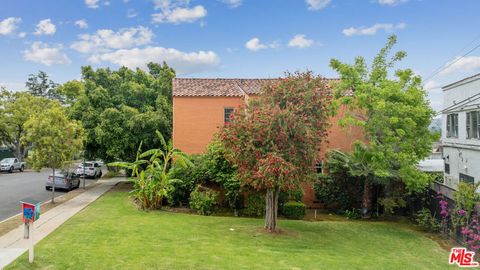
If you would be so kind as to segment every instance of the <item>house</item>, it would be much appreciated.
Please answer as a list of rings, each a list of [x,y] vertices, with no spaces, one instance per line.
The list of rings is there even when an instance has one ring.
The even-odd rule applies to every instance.
[[[459,182],[475,183],[480,180],[480,77],[480,73],[448,85],[442,88],[444,96],[444,108],[442,111],[442,140],[444,167],[444,177],[443,188],[446,189],[443,193],[455,190]]]
[[[173,82],[173,142],[175,147],[189,154],[197,154],[205,152],[207,146],[219,129],[225,122],[229,121],[230,114],[237,108],[249,100],[257,98],[264,84],[274,82],[274,79],[209,79],[175,78]],[[342,108],[337,115],[331,119],[332,126],[329,131],[329,135],[319,155],[319,169],[326,152],[331,149],[339,149],[345,151],[350,151],[354,141],[362,137],[361,129],[355,127],[341,128],[337,123],[345,112]],[[312,185],[303,186],[304,194],[304,201],[308,207],[318,207]]]

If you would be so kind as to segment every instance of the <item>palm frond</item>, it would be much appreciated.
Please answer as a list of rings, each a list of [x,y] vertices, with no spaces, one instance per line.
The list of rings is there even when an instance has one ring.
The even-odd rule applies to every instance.
[[[162,133],[157,130],[156,133],[158,138],[159,138],[161,145],[164,150],[168,149],[167,144],[162,134]]]

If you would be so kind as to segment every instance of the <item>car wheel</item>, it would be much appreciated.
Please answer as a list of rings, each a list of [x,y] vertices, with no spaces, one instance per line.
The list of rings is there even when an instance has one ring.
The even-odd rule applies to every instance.
[[[98,177],[99,178],[103,177],[102,176],[102,172],[100,170]]]
[[[13,173],[14,168],[12,167],[14,166],[10,167],[9,171],[7,172],[12,173]]]
[[[22,165],[20,169],[20,172],[23,172],[24,170],[24,166]]]
[[[46,186],[45,188],[46,190],[50,190],[50,187]]]

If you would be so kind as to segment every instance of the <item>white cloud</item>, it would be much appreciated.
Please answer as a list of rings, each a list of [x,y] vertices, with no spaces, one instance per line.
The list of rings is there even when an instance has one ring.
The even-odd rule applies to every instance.
[[[202,5],[198,5],[192,8],[184,7],[179,7],[172,9],[166,9],[159,13],[152,14],[152,19],[153,23],[158,23],[156,24],[165,23],[171,23],[175,24],[184,23],[191,23],[196,21],[206,16],[207,15],[207,11]]]
[[[73,43],[70,47],[82,53],[87,53],[106,52],[112,49],[121,49],[150,44],[154,35],[152,31],[147,27],[139,26],[140,27],[123,28],[116,32],[109,29],[102,29],[97,31],[93,34],[83,34],[78,36],[80,40]]]
[[[245,47],[250,50],[253,51],[257,51],[270,48],[274,48],[278,47],[278,44],[276,43],[265,44],[261,43],[260,39],[256,37],[246,42]]]
[[[480,56],[468,56],[461,58],[462,57],[457,57],[453,60],[446,64],[444,68],[439,74],[442,75],[446,75],[454,73],[471,73],[471,72],[480,70]]]
[[[29,50],[25,50],[23,53],[24,60],[40,63],[45,65],[50,66],[54,64],[68,64],[72,62],[63,51],[62,45],[58,45],[50,46],[47,44],[40,42],[34,42]]]
[[[288,45],[289,47],[306,48],[312,46],[314,43],[314,41],[306,38],[306,35],[302,34],[297,34],[299,35],[295,35],[289,42]]]
[[[130,18],[134,18],[138,16],[138,13],[133,9],[129,9],[127,12],[127,17]]]
[[[22,21],[21,18],[11,17],[10,17],[0,21],[0,35],[7,35],[11,34],[18,28],[18,24]]]
[[[25,83],[19,82],[0,82],[0,90],[2,87],[10,91],[20,91],[25,89]]]
[[[239,6],[243,3],[243,0],[220,0],[229,6],[233,8],[235,8]]]
[[[331,2],[331,0],[306,0],[307,5],[310,10],[320,10],[328,6]]]
[[[378,0],[378,3],[382,5],[388,5],[392,6],[407,2],[409,0]]]
[[[84,19],[80,19],[82,20],[77,20],[74,24],[81,29],[86,29],[88,28],[88,24],[86,20]]]
[[[109,62],[118,65],[125,66],[131,68],[146,68],[146,64],[149,62],[155,62],[160,63],[164,61],[174,68],[179,74],[187,74],[204,72],[216,69],[220,62],[219,58],[213,51],[183,52],[173,48],[153,47],[147,47],[145,48],[122,49],[112,52],[92,55],[88,60],[92,63],[98,64],[102,62]]]
[[[425,83],[423,87],[427,91],[428,99],[429,97],[431,107],[437,112],[441,110],[443,106],[443,92],[441,88],[443,86],[436,81],[430,80]]]
[[[56,26],[51,22],[51,19],[43,19],[45,20],[41,20],[36,26],[36,31],[33,33],[36,35],[51,35],[55,34],[56,30]]]
[[[207,11],[201,4],[191,8],[189,5],[191,0],[154,0],[154,7],[156,10],[160,10],[160,12],[152,14],[152,22],[156,24],[167,23],[179,24],[180,23],[191,23],[203,18],[207,15]]]
[[[27,33],[25,32],[20,32],[18,35],[19,38],[25,38],[27,35]]]
[[[427,81],[424,85],[425,86],[423,86],[426,91],[432,91],[436,90],[441,89],[442,85],[441,85],[435,81],[431,80]]]
[[[395,30],[407,28],[405,23],[400,23],[398,24],[376,24],[370,27],[351,27],[343,30],[342,33],[347,36],[373,35],[377,34],[378,31],[382,30],[386,32],[392,32]]]
[[[99,7],[99,0],[85,0],[85,3],[88,8],[90,8],[95,9]]]
[[[80,28],[81,29],[87,29],[89,25],[88,24],[86,20],[84,19],[79,20],[75,21],[74,25]]]

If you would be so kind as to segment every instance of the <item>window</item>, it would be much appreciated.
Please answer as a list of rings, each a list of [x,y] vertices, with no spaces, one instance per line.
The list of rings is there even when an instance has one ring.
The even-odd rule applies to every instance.
[[[316,173],[319,174],[323,173],[323,161],[320,162],[315,165],[315,167]]]
[[[445,174],[450,174],[450,164],[446,163],[445,162],[444,167]]]
[[[480,111],[473,111],[471,112],[467,112],[466,117],[466,124],[467,138],[470,139],[479,139],[480,135]]]
[[[458,138],[458,114],[451,114],[447,115],[447,137],[451,137]]]
[[[460,181],[462,182],[469,183],[473,184],[474,182],[474,177],[460,173],[459,176]]]
[[[234,111],[234,109],[232,108],[224,108],[224,123],[228,123],[230,122],[230,118]]]

